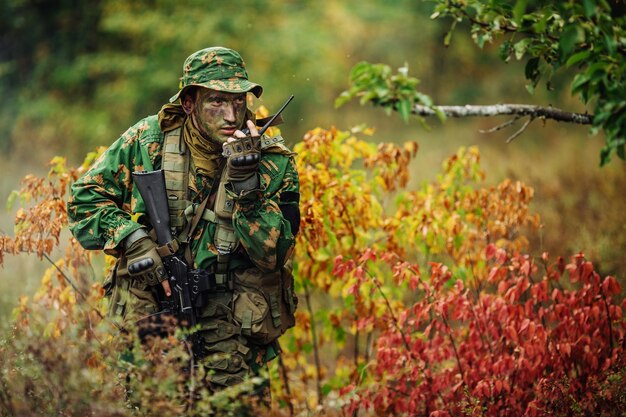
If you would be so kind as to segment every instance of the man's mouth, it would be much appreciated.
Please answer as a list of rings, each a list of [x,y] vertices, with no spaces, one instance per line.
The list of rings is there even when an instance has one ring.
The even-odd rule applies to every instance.
[[[219,130],[225,134],[231,136],[234,134],[237,129],[234,127],[224,127]]]

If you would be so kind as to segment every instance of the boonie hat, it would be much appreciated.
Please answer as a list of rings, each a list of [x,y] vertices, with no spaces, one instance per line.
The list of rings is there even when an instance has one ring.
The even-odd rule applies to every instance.
[[[192,86],[199,86],[209,88],[214,90],[233,93],[252,92],[256,97],[260,97],[263,91],[262,86],[249,81],[244,61],[238,52],[224,47],[209,47],[196,52],[191,55],[185,60],[183,68],[183,75],[180,79],[179,90],[177,94],[170,98],[170,103],[178,100],[182,91],[187,87]]]

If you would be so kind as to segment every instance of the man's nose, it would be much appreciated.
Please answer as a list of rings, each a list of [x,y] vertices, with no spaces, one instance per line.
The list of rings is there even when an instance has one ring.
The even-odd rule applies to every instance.
[[[228,122],[234,123],[236,120],[236,115],[235,104],[233,103],[228,103],[225,105],[224,114],[224,120]]]

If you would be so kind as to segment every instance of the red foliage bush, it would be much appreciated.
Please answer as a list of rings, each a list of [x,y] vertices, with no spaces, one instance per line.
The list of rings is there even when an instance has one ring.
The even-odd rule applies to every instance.
[[[622,290],[613,276],[601,278],[582,254],[576,255],[567,266],[561,258],[551,265],[545,253],[539,266],[527,255],[510,255],[490,244],[487,248],[487,259],[492,264],[486,289],[469,289],[459,280],[453,283],[451,273],[441,264],[431,263],[430,280],[419,279],[420,300],[396,315],[390,311],[387,327],[379,337],[372,383],[353,390],[345,389],[353,395],[346,411],[351,412],[359,408],[374,410],[377,414],[444,415],[532,416],[579,413],[583,415],[613,415],[617,409],[626,405],[622,380],[625,375],[623,306],[615,298]]]

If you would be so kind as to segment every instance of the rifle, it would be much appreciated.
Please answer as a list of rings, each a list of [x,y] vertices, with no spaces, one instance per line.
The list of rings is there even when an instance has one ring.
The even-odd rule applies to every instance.
[[[164,171],[162,169],[149,172],[133,172],[132,176],[140,194],[144,201],[149,219],[156,233],[158,245],[168,247],[171,254],[162,258],[172,292],[171,297],[165,297],[161,287],[157,289],[157,299],[160,305],[161,313],[169,313],[175,316],[179,322],[189,327],[194,327],[197,323],[196,309],[204,304],[203,292],[215,289],[215,275],[200,269],[191,270],[182,256],[175,253],[178,246],[171,233],[169,211],[165,183]]]

